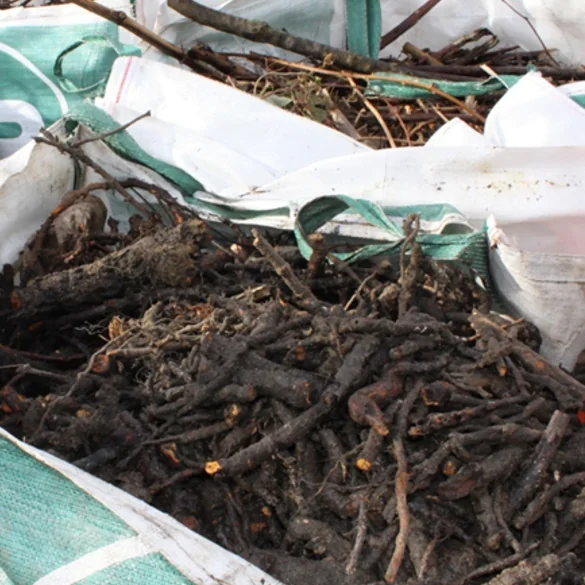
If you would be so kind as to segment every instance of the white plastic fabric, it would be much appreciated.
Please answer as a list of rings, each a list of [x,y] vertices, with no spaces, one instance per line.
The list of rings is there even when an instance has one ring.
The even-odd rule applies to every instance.
[[[569,370],[573,369],[585,346],[585,214],[581,211],[572,215],[549,217],[539,221],[526,221],[500,226],[494,217],[489,218],[490,269],[498,291],[511,309],[538,326],[543,339],[540,351],[548,360]]]
[[[262,211],[274,210],[287,206],[292,210],[290,215],[262,219],[277,227],[290,228],[294,220],[294,211],[304,203],[319,196],[343,194],[356,198],[364,198],[384,206],[449,203],[457,208],[476,226],[480,226],[492,212],[505,221],[544,218],[552,214],[585,212],[585,199],[583,195],[585,183],[585,168],[581,163],[585,156],[585,147],[540,148],[456,147],[451,146],[439,148],[407,148],[379,151],[323,161],[297,171],[260,188],[236,197],[219,198],[211,194],[198,194],[205,202],[228,203],[232,208]]]
[[[31,143],[11,156],[0,161],[0,237],[0,266],[14,262],[28,239],[41,225],[61,200],[64,194],[73,188],[74,170],[72,163],[66,157],[58,155],[53,147]]]
[[[509,90],[490,112],[485,126],[484,143],[504,148],[503,153],[523,150],[541,167],[539,185],[525,183],[525,177],[516,170],[510,174],[515,186],[513,200],[507,203],[508,208],[516,208],[519,212],[513,215],[497,207],[489,207],[490,268],[495,285],[500,295],[515,312],[536,324],[543,338],[541,353],[552,362],[572,370],[585,346],[585,173],[582,166],[573,158],[570,168],[563,169],[563,157],[570,153],[582,156],[585,143],[585,109],[576,104],[569,96],[585,94],[585,84],[581,82],[555,88],[537,74],[529,74]],[[459,143],[461,148],[474,146],[478,142],[477,133],[460,121],[453,120],[442,129],[443,133],[434,137],[434,145]],[[535,207],[547,210],[545,214],[530,212]],[[517,192],[526,192],[526,200],[518,199]],[[549,152],[549,159],[541,156]],[[551,169],[557,176],[552,178]]]
[[[148,153],[164,161],[177,166],[195,177],[211,191],[222,194],[239,193],[256,188],[277,178],[320,160],[372,151],[368,147],[336,131],[305,118],[287,112],[265,101],[224,84],[169,65],[139,58],[130,57],[116,59],[104,97],[96,102],[119,122],[126,122],[149,110],[152,116],[133,125],[127,130]]]
[[[486,121],[484,135],[489,144],[505,147],[546,147],[585,146],[585,109],[572,100],[566,93],[558,90],[535,72],[527,75],[518,83],[507,91],[505,95],[493,108]]]

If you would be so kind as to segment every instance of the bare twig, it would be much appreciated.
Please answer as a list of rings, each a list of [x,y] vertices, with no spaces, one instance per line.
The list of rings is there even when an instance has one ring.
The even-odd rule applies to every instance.
[[[71,0],[77,5],[114,23],[120,27],[127,30],[164,54],[174,58],[194,71],[199,73],[206,74],[225,82],[229,81],[229,76],[218,69],[219,62],[222,61],[221,65],[229,67],[231,71],[242,73],[242,69],[228,62],[223,62],[220,56],[205,49],[195,46],[186,50],[166,40],[132,19],[124,12],[111,9],[93,0]]]
[[[105,133],[90,137],[86,139],[72,142],[71,145],[74,148],[78,148],[88,143],[105,139],[106,138],[125,130],[137,122],[151,115],[151,111],[147,111],[134,119],[119,127]]]
[[[558,572],[562,566],[563,558],[555,554],[550,554],[533,563],[526,560],[523,560],[515,566],[507,569],[489,581],[486,585],[517,585],[521,583],[527,584],[539,584],[544,582]]]
[[[397,437],[393,442],[394,453],[398,464],[395,481],[396,501],[396,505],[400,529],[395,541],[395,546],[390,563],[385,574],[384,578],[387,583],[393,583],[396,579],[402,563],[405,554],[407,543],[410,520],[407,499],[408,484],[409,478],[407,470],[407,462],[403,442],[401,437]]]
[[[363,140],[363,138],[350,122],[332,98],[330,93],[326,88],[322,88],[320,92],[327,104],[330,116],[337,129],[338,130],[355,140]]]
[[[354,574],[357,569],[361,553],[365,540],[367,532],[367,507],[366,503],[363,499],[360,503],[357,524],[356,536],[353,548],[346,566],[346,574],[350,575]]]
[[[253,229],[252,232],[255,238],[253,244],[262,255],[265,256],[276,272],[283,280],[296,297],[309,307],[315,309],[319,309],[323,307],[322,303],[317,299],[309,288],[298,279],[291,267],[276,251],[257,229]]]
[[[433,56],[429,53],[419,48],[410,42],[406,42],[403,47],[403,52],[407,54],[411,55],[421,60],[425,61],[429,64],[439,67],[443,67],[444,65],[441,61]]]
[[[496,520],[508,543],[514,551],[516,553],[522,553],[522,546],[515,537],[507,523],[503,515],[502,504],[502,485],[498,483],[495,487],[493,496],[494,504],[494,513]]]
[[[195,70],[201,69],[193,59],[189,57],[187,51],[171,43],[135,21],[122,11],[113,10],[93,0],[72,0],[73,3],[103,18],[108,20],[129,31],[138,37],[163,53],[176,59]]]
[[[585,472],[578,472],[564,477],[542,492],[538,494],[522,513],[518,515],[514,521],[514,526],[520,531],[537,520],[546,512],[548,503],[555,497],[564,490],[576,484],[585,483]]]
[[[186,218],[192,218],[196,217],[195,212],[185,206],[181,205],[168,191],[159,185],[153,184],[137,179],[128,179],[121,182],[126,188],[138,189],[146,191],[155,197],[165,205],[165,210],[169,218],[172,225],[180,223]]]
[[[533,455],[526,468],[516,478],[516,483],[509,496],[509,505],[511,510],[518,510],[533,497],[546,478],[546,473],[568,428],[570,419],[569,415],[560,411],[555,411],[548,424],[539,443],[535,449]]]
[[[135,207],[147,217],[149,214],[148,210],[141,205],[122,185],[122,184],[103,168],[95,162],[82,150],[71,146],[60,141],[46,130],[42,129],[40,131],[43,137],[36,137],[35,142],[46,144],[56,148],[63,153],[69,154],[73,158],[95,170],[101,176],[129,203]]]
[[[358,287],[344,307],[344,311],[348,311],[357,298],[361,293],[369,281],[375,277],[375,274],[371,274],[362,281]]]
[[[415,241],[420,229],[420,218],[417,214],[412,214],[404,221],[404,232],[406,236],[401,247],[400,258],[400,272],[399,283],[401,288],[399,296],[398,309],[399,317],[402,317],[407,311],[414,292],[417,280],[421,255],[422,254],[420,245]],[[408,266],[406,262],[406,257],[409,246],[411,250],[410,260]]]
[[[61,382],[70,382],[71,378],[69,375],[43,370],[33,367],[29,364],[23,363],[25,364],[13,364],[0,366],[0,369],[6,369],[17,368],[14,377],[4,386],[12,385],[27,375],[34,375],[49,378]]]
[[[386,47],[408,31],[410,29],[435,6],[442,0],[428,0],[420,7],[390,31],[384,35],[381,40],[381,49]]]
[[[76,379],[67,392],[63,396],[59,396],[52,402],[48,404],[35,431],[29,441],[33,443],[43,428],[49,416],[53,411],[56,405],[69,398],[76,392],[84,378],[91,372],[98,357],[104,353],[111,346],[119,343],[128,338],[134,330],[130,329],[119,336],[111,340],[93,354],[88,361],[86,367],[76,375]]]
[[[409,232],[402,245],[400,255],[400,271],[401,279],[403,279],[405,275],[406,267],[406,256],[408,248],[416,238],[420,229],[420,217],[416,216],[415,218],[410,218],[410,220],[407,220]]]
[[[538,547],[540,543],[537,542],[532,544],[523,551],[509,556],[502,559],[498,559],[480,567],[470,572],[461,582],[463,585],[479,577],[499,572],[509,567],[515,566],[526,557],[533,550]]]

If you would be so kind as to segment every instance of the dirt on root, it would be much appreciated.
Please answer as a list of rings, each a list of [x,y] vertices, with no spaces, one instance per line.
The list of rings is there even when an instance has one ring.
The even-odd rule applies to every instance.
[[[72,269],[44,275],[19,288],[4,276],[4,317],[0,330],[0,425],[30,443],[59,456],[163,510],[193,530],[253,562],[288,585],[312,583],[511,584],[581,583],[585,550],[585,433],[582,408],[585,389],[578,380],[544,361],[538,354],[538,331],[528,323],[489,312],[489,295],[462,269],[426,259],[413,236],[401,258],[348,266],[320,254],[307,263],[291,242],[275,242],[262,235],[209,249],[209,233],[204,223],[194,220],[139,238]]]

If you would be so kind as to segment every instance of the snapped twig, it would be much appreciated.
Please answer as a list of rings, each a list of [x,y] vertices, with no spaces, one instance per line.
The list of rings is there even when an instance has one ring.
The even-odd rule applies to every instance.
[[[367,507],[366,503],[363,499],[360,503],[357,524],[355,542],[345,569],[347,574],[351,575],[355,573],[357,569],[361,553],[367,534]]]
[[[61,152],[69,155],[74,159],[92,168],[109,183],[110,186],[114,189],[129,203],[134,206],[147,217],[150,215],[147,209],[140,204],[136,200],[119,181],[93,160],[82,150],[71,146],[60,141],[46,130],[41,129],[41,133],[43,137],[36,137],[34,141],[55,147]]]
[[[260,233],[257,229],[253,229],[252,232],[255,238],[253,244],[256,248],[268,261],[272,266],[276,272],[283,280],[296,297],[300,300],[308,307],[315,309],[320,309],[324,306],[315,296],[309,288],[299,280],[290,266],[278,253],[274,248]]]

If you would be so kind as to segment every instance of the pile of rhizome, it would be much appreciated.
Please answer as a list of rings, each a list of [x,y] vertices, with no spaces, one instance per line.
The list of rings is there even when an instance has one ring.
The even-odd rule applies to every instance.
[[[130,234],[119,234],[111,217],[106,230],[78,232],[66,251],[55,252],[55,231],[61,214],[104,215],[88,189],[71,194],[30,243],[19,270],[22,284],[15,285],[12,267],[4,267],[0,303],[0,425],[31,444],[55,454],[154,505],[206,537],[253,562],[289,585],[392,582],[417,584],[492,585],[580,583],[585,555],[585,472],[584,385],[538,356],[539,334],[529,323],[490,313],[490,297],[467,271],[426,259],[417,243],[417,217],[406,220],[407,238],[398,256],[350,266],[336,260],[324,239],[314,236],[311,262],[303,260],[290,234],[272,238],[260,230],[250,234],[234,229],[231,242],[217,235],[215,228],[167,201],[166,227],[153,214],[133,218]],[[363,78],[249,55],[264,65],[263,80],[235,80],[241,89],[294,96],[289,109],[331,123],[341,120],[351,134],[376,146],[420,144],[444,121],[455,115],[479,124],[497,95],[466,101],[467,112],[445,97],[407,102],[363,96]],[[495,71],[513,72],[547,56],[495,49],[488,43],[466,51],[462,42],[436,54],[410,49],[409,63],[468,80],[487,61]],[[551,79],[568,79],[563,70],[547,64]],[[122,188],[142,187],[130,178]],[[317,74],[320,92],[313,91]]]

